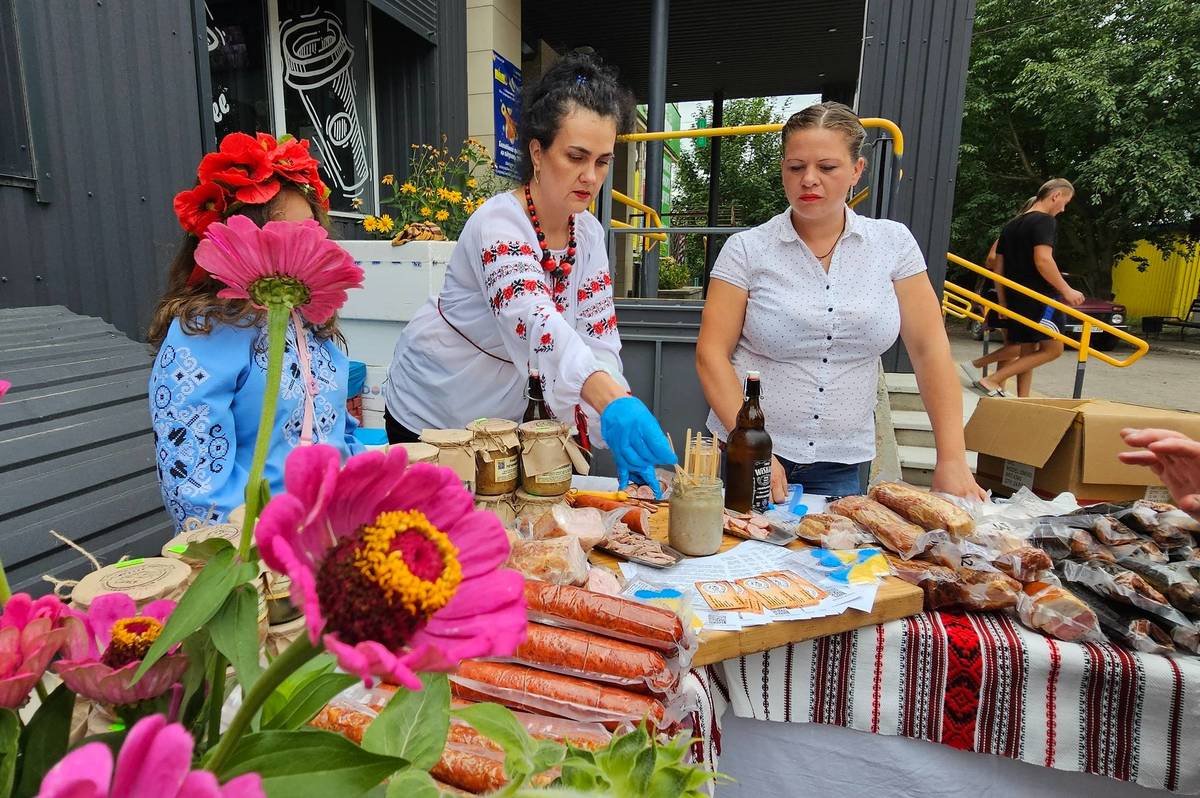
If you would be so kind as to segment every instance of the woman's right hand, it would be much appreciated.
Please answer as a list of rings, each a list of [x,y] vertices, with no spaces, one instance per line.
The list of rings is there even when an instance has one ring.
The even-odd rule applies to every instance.
[[[786,502],[789,492],[789,488],[786,471],[777,457],[772,456],[772,464],[771,485],[772,501],[776,504],[780,504]]]

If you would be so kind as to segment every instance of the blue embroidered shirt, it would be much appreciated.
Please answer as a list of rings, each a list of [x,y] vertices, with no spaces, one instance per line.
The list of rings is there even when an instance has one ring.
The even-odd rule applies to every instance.
[[[218,322],[209,334],[187,335],[177,320],[172,323],[151,371],[149,394],[156,449],[158,474],[164,502],[178,529],[189,516],[211,523],[223,522],[232,510],[243,504],[266,384],[267,338],[265,326],[240,327]],[[307,339],[313,377],[319,389],[314,399],[313,442],[337,446],[345,457],[364,449],[353,435],[358,423],[347,412],[348,360],[332,340],[320,340],[308,330]],[[304,385],[297,357],[295,333],[289,324],[278,404],[264,474],[273,496],[284,491],[284,465],[287,455],[298,445],[304,416]]]

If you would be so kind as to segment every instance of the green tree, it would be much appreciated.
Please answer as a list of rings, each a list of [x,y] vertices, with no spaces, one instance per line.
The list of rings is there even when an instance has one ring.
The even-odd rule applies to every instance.
[[[1082,277],[1094,292],[1106,292],[1111,283],[1111,266],[1145,238],[1169,250],[1183,231],[1196,230],[1200,206],[1200,4],[1192,0],[979,0],[967,84],[952,232],[952,251],[980,261],[1002,226],[1046,178],[1061,176],[1073,181],[1078,195],[1060,219],[1058,259],[1061,267]]]
[[[780,152],[779,133],[724,138],[721,147],[720,188],[720,224],[729,224],[731,216],[738,225],[757,225],[779,213],[786,205],[780,179]],[[681,154],[672,201],[674,223],[679,225],[685,211],[691,225],[707,225],[708,191],[711,138],[694,147],[685,147]],[[730,126],[783,123],[784,117],[767,98],[725,100],[723,125]],[[684,246],[684,262],[693,276],[702,273],[704,262],[704,236],[688,236]],[[700,118],[712,120],[712,106],[700,107],[692,121],[694,127]]]

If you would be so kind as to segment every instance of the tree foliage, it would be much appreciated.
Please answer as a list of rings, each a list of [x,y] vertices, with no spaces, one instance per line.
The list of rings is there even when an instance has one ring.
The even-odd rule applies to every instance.
[[[720,225],[729,224],[732,215],[737,225],[758,225],[779,213],[786,205],[780,178],[780,151],[779,134],[774,133],[748,136],[723,137],[721,147],[720,184]],[[681,210],[699,214],[691,223],[706,225],[710,156],[712,139],[706,139],[702,144],[696,139],[696,147],[683,149],[679,162],[672,204],[677,225]],[[767,98],[725,100],[723,126],[783,123],[784,117]],[[704,261],[704,238],[690,235],[684,245],[684,262],[693,274],[701,273]],[[698,110],[692,122],[694,127],[700,119],[712,120],[712,105],[705,105]]]
[[[1084,278],[1097,293],[1108,289],[1112,265],[1145,238],[1168,250],[1183,231],[1197,234],[1200,206],[1200,4],[1192,0],[978,0],[966,95],[952,233],[952,250],[979,261],[1002,226],[1045,179],[1057,176],[1071,179],[1078,195],[1060,219],[1058,258],[1061,267]]]

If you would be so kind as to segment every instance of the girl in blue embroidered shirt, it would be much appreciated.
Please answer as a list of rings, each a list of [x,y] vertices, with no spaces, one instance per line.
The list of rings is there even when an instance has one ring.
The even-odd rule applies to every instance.
[[[243,504],[266,383],[267,349],[265,313],[242,301],[217,298],[223,286],[196,265],[193,255],[207,225],[235,214],[245,215],[261,226],[270,221],[318,220],[327,227],[327,190],[317,175],[315,160],[306,165],[308,141],[275,142],[271,137],[231,134],[201,163],[199,186],[176,197],[175,209],[188,235],[170,268],[167,291],[155,311],[147,336],[157,352],[149,383],[149,403],[152,416],[158,473],[165,506],[179,528],[190,517],[206,523],[226,522],[231,511]],[[264,474],[273,495],[283,490],[284,460],[295,446],[311,441],[337,446],[346,457],[363,449],[353,436],[357,423],[346,411],[348,360],[334,343],[340,338],[334,318],[321,327],[302,329],[303,351],[298,349],[296,325],[289,325],[277,411]]]

